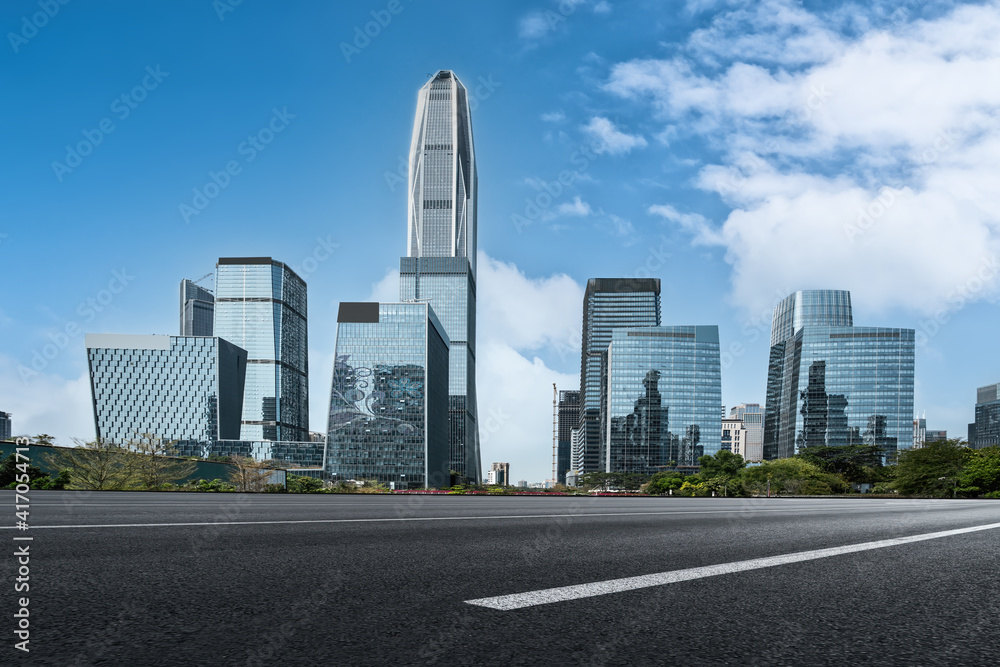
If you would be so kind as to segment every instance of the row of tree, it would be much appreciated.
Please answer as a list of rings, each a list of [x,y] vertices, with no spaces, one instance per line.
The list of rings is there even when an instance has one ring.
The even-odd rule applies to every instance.
[[[871,492],[926,497],[1000,498],[1000,446],[975,450],[967,448],[960,439],[928,443],[922,448],[900,452],[896,461],[885,462],[880,447],[863,445],[809,447],[796,456],[748,466],[741,456],[725,451],[699,458],[700,471],[696,474],[686,475],[674,470],[663,471],[650,476],[625,473],[591,473],[581,476],[580,483],[591,491],[640,491],[653,495],[711,496],[814,495],[853,493],[863,488]]]

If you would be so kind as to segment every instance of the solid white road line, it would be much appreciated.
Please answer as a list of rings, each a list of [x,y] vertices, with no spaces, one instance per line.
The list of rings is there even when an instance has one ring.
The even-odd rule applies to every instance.
[[[963,534],[1000,528],[1000,523],[991,524],[830,548],[673,571],[542,590],[530,592],[464,601],[469,604],[505,611],[669,584],[714,576],[741,572],[818,559]]]

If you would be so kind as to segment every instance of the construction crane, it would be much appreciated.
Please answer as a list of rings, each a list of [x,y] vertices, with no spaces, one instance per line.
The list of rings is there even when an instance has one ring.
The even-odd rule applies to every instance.
[[[210,277],[214,276],[214,272],[211,272],[207,274],[196,280],[192,281],[193,284],[197,285],[206,279]],[[214,289],[202,288],[210,292],[214,293]]]

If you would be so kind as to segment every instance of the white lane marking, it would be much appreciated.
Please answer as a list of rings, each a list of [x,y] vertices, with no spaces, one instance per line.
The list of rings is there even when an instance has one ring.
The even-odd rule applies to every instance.
[[[812,560],[963,534],[1000,528],[1000,523],[991,524],[877,541],[714,565],[603,581],[465,601],[469,604],[505,611],[621,592],[721,575],[741,572]]]
[[[658,512],[580,513],[524,515],[507,515],[456,517],[421,517],[293,520],[230,521],[226,522],[187,522],[165,523],[40,525],[30,525],[30,530],[45,529],[162,527],[290,524],[315,524],[424,521],[459,521],[505,519],[574,518],[636,516],[678,515],[699,514],[796,513],[809,513],[804,509],[780,509],[671,511]],[[0,530],[16,530],[17,526],[0,526]],[[844,510],[849,508],[825,508],[821,511],[832,509]]]

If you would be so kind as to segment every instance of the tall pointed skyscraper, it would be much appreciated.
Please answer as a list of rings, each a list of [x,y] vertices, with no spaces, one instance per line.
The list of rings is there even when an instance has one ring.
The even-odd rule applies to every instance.
[[[466,88],[450,70],[440,70],[419,91],[409,159],[407,257],[401,258],[400,300],[419,300],[429,302],[450,338],[449,405],[451,468],[477,482],[481,481],[475,371],[476,260],[477,238],[477,178],[470,110]]]

